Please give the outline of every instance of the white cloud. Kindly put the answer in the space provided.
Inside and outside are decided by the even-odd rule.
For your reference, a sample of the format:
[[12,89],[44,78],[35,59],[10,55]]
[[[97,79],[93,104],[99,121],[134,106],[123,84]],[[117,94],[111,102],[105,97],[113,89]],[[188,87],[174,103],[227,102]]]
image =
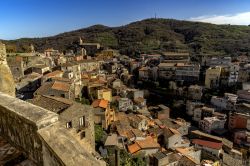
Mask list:
[[193,21],[206,22],[216,24],[224,24],[241,25],[249,25],[250,23],[250,12],[242,12],[244,13],[239,13],[232,15],[221,15],[203,16],[190,18],[189,20]]

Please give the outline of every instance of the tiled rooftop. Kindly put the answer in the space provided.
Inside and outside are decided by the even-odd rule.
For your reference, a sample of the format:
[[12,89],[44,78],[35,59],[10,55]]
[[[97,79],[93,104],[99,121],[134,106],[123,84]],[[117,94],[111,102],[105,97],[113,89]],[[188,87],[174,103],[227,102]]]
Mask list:
[[199,139],[195,139],[191,141],[193,142],[191,143],[206,147],[219,150],[220,149],[221,149],[223,144],[221,143],[209,141]]
[[51,88],[54,89],[67,92],[68,90],[69,92],[70,86],[71,85],[66,83],[55,81]]

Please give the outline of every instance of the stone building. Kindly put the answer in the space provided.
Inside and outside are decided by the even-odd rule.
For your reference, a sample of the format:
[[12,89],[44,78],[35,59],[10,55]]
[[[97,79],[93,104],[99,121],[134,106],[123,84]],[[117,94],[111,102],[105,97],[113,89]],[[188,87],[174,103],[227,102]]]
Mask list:
[[79,44],[80,47],[85,49],[86,50],[86,54],[90,56],[93,56],[94,55],[100,50],[101,46],[99,43],[87,43],[83,42],[83,41],[80,37]]
[[160,145],[156,142],[155,142],[151,136],[147,136],[145,140],[139,140],[135,141],[135,143],[133,144],[128,146],[128,152],[134,155],[139,154],[145,154],[143,155],[147,156],[151,155],[159,151],[160,149]]
[[163,54],[164,62],[173,63],[188,63],[190,60],[190,54],[187,52],[164,52]]
[[175,78],[177,80],[186,82],[191,83],[193,83],[199,81],[200,69],[200,65],[196,64],[177,63],[176,65]]
[[71,63],[62,64],[61,66],[61,70],[66,73],[70,74],[70,76],[68,76],[69,79],[74,78],[76,80],[80,80],[81,78],[81,69],[79,64],[75,62],[69,62]]
[[206,152],[207,152],[212,155],[218,158],[220,157],[220,153],[221,155],[223,151],[222,149],[223,143],[219,142],[207,141],[208,140],[197,139],[193,139],[192,142],[197,149],[200,149]]
[[50,67],[46,65],[42,64],[38,64],[32,67],[32,72],[35,72],[41,74],[45,74],[49,72],[50,72]]
[[131,99],[127,98],[119,98],[118,101],[118,110],[120,111],[124,111],[133,110],[133,103]]
[[63,127],[64,127],[75,132],[76,135],[80,137],[80,139],[85,141],[89,143],[92,149],[96,148],[95,147],[94,127],[93,112],[93,108],[87,105],[83,105],[74,101],[59,97],[45,96],[37,96],[33,99],[29,100],[29,102],[33,104],[51,111],[57,113],[59,116],[59,121]]
[[242,166],[244,165],[243,161],[243,157],[242,152],[239,151],[235,149],[231,149],[231,150],[227,152],[228,151],[224,151],[223,154],[223,165],[228,166],[233,165]]
[[129,117],[130,122],[131,126],[142,131],[146,131],[148,128],[148,120],[145,116],[141,115],[132,115],[132,113]]
[[100,88],[102,89],[97,90],[97,99],[102,99],[106,100],[110,102],[112,101],[112,90],[110,89],[104,88]]
[[91,60],[84,60],[76,62],[80,65],[80,70],[83,71],[90,72],[95,71],[99,71],[101,66],[99,61],[97,60],[93,60],[89,59]]
[[180,147],[188,147],[190,143],[189,141],[184,141],[182,138],[182,134],[181,136],[180,132],[175,129],[171,128],[165,128],[164,131],[163,135],[164,137],[164,142],[166,146],[166,148],[170,149],[174,149]]
[[226,119],[220,119],[216,117],[205,117],[203,120],[199,121],[199,126],[201,130],[207,133],[211,133],[212,131],[220,129],[224,129],[225,127],[225,125]]
[[149,72],[150,68],[148,67],[141,67],[139,70],[139,80],[149,80]]
[[53,96],[61,97],[69,99],[75,99],[74,90],[74,84],[70,83],[71,82],[66,82],[55,80],[54,81],[48,82],[46,82],[41,86],[34,92],[34,96],[40,95],[44,95]]
[[217,66],[230,66],[231,64],[232,58],[230,57],[225,57],[215,56],[217,57],[213,56],[203,56],[202,59],[202,63],[200,63],[204,66],[214,67]]
[[225,97],[213,96],[211,99],[211,104],[217,108],[217,109],[222,110],[233,110],[235,105],[237,101],[237,98],[238,96],[234,94],[229,93],[225,93],[224,96]]
[[57,50],[52,49],[54,48],[48,48],[50,49],[46,49],[44,52],[45,56],[48,57],[55,56],[59,54],[59,51]]
[[239,70],[238,77],[238,82],[243,83],[249,81],[249,74],[250,72],[249,65],[245,65],[245,66],[240,68]]
[[24,75],[24,73],[25,65],[22,57],[20,56],[16,56],[14,57],[9,57],[7,58],[8,64],[8,65],[10,68],[12,74],[15,80],[16,81],[20,80]]
[[203,93],[203,88],[200,86],[196,85],[192,85],[188,87],[188,98],[194,100],[201,100]]
[[200,70],[200,66],[196,64],[182,63],[169,63],[163,62],[158,65],[159,79],[166,80],[175,80],[182,81],[190,83],[199,81]]
[[250,129],[250,115],[248,113],[240,112],[231,112],[229,115],[228,127],[230,130],[243,129]]
[[171,151],[165,151],[161,152],[158,152],[154,154],[153,155],[153,164],[151,165],[158,166],[165,166],[178,165],[180,158],[181,160],[181,155],[178,154]]
[[187,100],[186,104],[186,108],[187,112],[186,112],[189,116],[193,116],[194,115],[194,111],[197,107],[198,109],[203,107],[204,105],[204,103],[199,102],[195,102],[188,100]]
[[110,108],[110,104],[109,101],[101,99],[98,99],[93,101],[92,106],[94,108],[93,113],[94,111],[94,120],[95,124],[101,124],[103,129],[108,129],[109,126],[114,122],[116,117],[116,113],[115,110]]
[[159,75],[159,79],[166,80],[171,80],[175,75],[175,63],[161,63],[158,65],[159,71],[158,69]]

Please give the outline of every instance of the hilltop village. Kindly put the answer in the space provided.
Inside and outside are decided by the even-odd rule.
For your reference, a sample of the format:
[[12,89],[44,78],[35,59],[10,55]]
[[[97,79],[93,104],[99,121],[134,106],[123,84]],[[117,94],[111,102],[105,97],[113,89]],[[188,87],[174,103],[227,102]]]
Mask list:
[[37,52],[31,43],[29,53],[7,53],[7,61],[15,81],[16,97],[27,102],[58,114],[60,124],[79,140],[89,153],[95,153],[95,157],[109,165],[121,165],[126,166],[130,165],[175,166],[196,166],[200,165],[211,166],[249,165],[250,161],[249,155],[250,149],[250,91],[250,69],[249,56],[241,55],[236,58],[228,56],[201,55],[198,61],[193,61],[190,53],[186,51],[170,52],[163,52],[159,54],[140,54],[134,57],[127,55],[121,55],[118,51],[102,47],[99,43],[86,43],[83,39],[79,38],[77,49],[68,51],[63,53],[52,48],[48,48],[42,52]]

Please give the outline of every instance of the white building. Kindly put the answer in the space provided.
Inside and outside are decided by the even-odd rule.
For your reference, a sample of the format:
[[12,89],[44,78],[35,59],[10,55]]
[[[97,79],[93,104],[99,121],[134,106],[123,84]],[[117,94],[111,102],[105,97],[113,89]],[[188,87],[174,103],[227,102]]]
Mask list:
[[211,133],[213,130],[218,129],[224,129],[225,124],[226,120],[224,119],[219,119],[216,117],[207,117],[205,118],[199,122],[199,126],[201,130],[207,133]]
[[195,146],[195,148],[200,149],[204,151],[209,153],[210,154],[215,155],[213,156],[219,157],[222,152],[223,152],[222,147],[223,143],[221,143],[209,141],[199,139],[195,139],[193,140],[192,141],[192,142]]
[[229,85],[233,85],[237,83],[236,82],[238,81],[239,72],[240,68],[240,66],[236,64],[232,64],[231,66],[230,64],[229,74],[228,83]]
[[224,110],[226,109],[228,110],[232,110],[233,109],[235,104],[236,104],[238,96],[234,94],[229,93],[225,93],[224,96],[224,97],[213,96],[211,99],[211,104],[215,106],[220,109]]

